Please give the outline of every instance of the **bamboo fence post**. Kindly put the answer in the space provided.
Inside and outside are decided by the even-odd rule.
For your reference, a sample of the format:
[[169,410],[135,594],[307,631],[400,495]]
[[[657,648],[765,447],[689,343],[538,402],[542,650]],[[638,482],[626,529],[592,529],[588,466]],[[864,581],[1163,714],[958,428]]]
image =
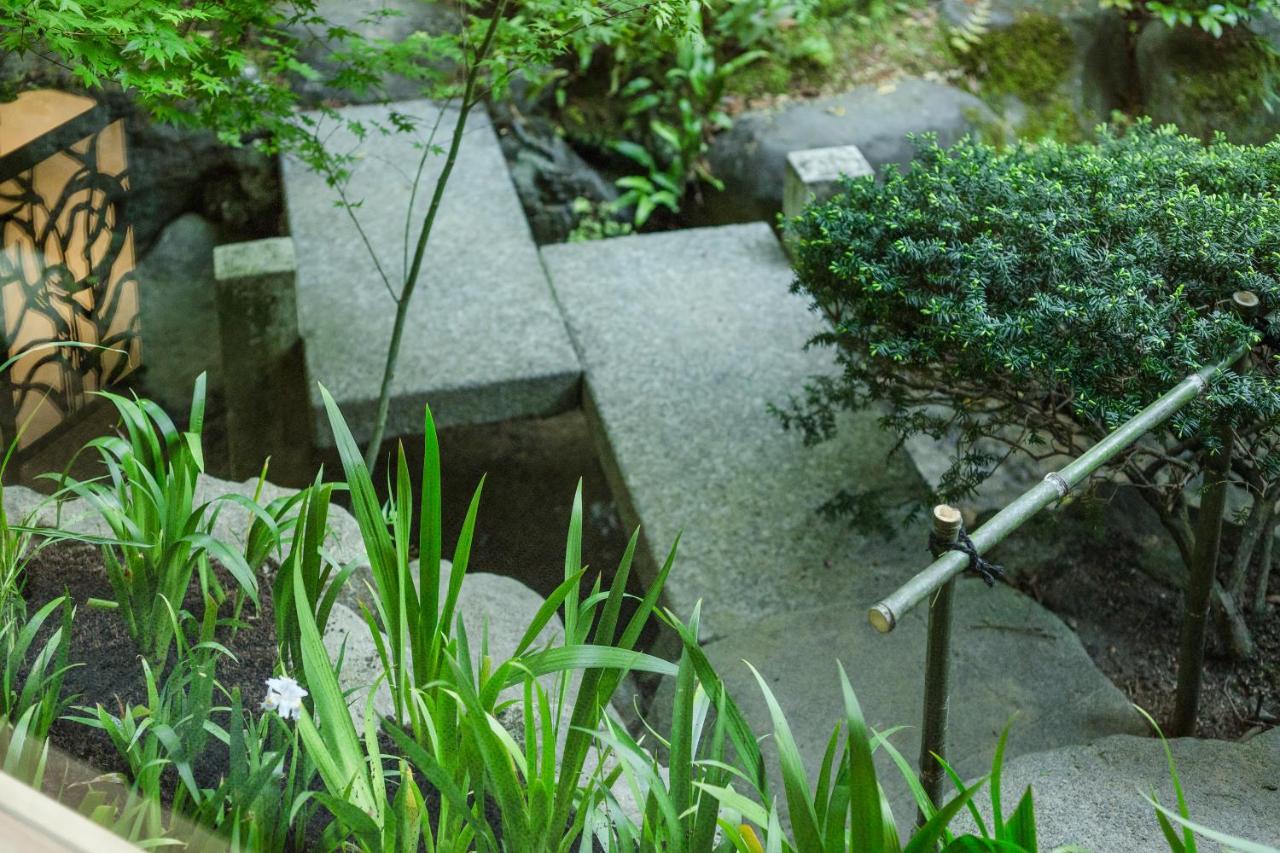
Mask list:
[[[1225,417],[1216,429],[1221,448],[1206,461],[1199,519],[1197,523],[1191,570],[1184,593],[1184,611],[1180,640],[1175,706],[1169,728],[1173,737],[1194,736],[1203,672],[1204,650],[1210,603],[1220,554],[1221,536],[1235,434],[1229,419]],[[1233,296],[1233,310],[1242,317],[1251,318],[1259,308],[1258,296],[1249,291],[1238,291]],[[1244,373],[1250,366],[1250,358],[1246,351],[1231,368]]]
[[[950,645],[953,617],[953,606],[956,580],[954,576],[941,585],[930,603],[925,668],[925,683],[920,755],[918,762],[921,786],[937,808],[942,804],[942,788],[945,775],[939,759],[945,757],[949,708]],[[934,558],[938,558],[958,541],[962,520],[960,511],[948,505],[934,506],[931,546]],[[926,816],[920,810],[917,815],[917,823],[923,826]]]

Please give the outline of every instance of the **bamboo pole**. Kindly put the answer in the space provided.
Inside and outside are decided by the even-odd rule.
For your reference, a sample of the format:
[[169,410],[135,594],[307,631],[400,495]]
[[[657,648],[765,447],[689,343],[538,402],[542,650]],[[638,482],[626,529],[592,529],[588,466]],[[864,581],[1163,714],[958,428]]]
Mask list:
[[[1245,343],[1217,364],[1207,366],[1192,374],[1076,459],[1021,495],[970,535],[978,554],[986,553],[1046,506],[1064,497],[1071,489],[1193,400],[1206,389],[1210,380],[1220,371],[1228,369],[1248,353],[1250,346]],[[968,555],[949,551],[868,610],[868,618],[873,627],[883,633],[892,631],[904,615],[948,581],[965,570],[969,562]]]
[[[921,786],[937,808],[942,806],[942,791],[945,775],[940,759],[945,758],[949,710],[950,650],[955,582],[954,577],[942,585],[930,603],[925,668],[925,683],[921,746],[918,765]],[[933,537],[931,541],[934,558],[939,557],[958,540],[962,523],[961,513],[951,506],[939,505],[933,509]],[[927,818],[921,810],[917,812],[917,824],[923,826]]]
[[[1220,555],[1221,536],[1235,436],[1231,421],[1225,417],[1216,429],[1220,445],[1217,452],[1209,456],[1204,468],[1204,479],[1191,568],[1184,594],[1184,610],[1180,636],[1178,672],[1174,711],[1168,728],[1172,737],[1194,736],[1203,674],[1204,652],[1211,598]],[[1259,307],[1258,297],[1254,293],[1241,291],[1233,295],[1233,308],[1240,316],[1248,318],[1254,315]],[[1250,370],[1250,360],[1247,352],[1233,363],[1233,369],[1243,372]]]

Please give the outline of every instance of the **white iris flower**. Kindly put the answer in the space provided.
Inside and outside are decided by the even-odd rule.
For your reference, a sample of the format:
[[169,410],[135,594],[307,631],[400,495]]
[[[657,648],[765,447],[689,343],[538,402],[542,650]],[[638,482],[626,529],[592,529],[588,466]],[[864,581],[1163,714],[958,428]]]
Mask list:
[[309,693],[292,678],[286,676],[266,679],[267,694],[261,705],[262,710],[275,710],[283,719],[297,719],[301,711],[301,702]]

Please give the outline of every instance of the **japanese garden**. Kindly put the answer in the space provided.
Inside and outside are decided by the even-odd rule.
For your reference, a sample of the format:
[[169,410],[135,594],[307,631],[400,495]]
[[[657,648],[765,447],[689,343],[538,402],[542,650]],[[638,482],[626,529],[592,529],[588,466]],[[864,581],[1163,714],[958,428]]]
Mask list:
[[1252,0],[0,0],[0,850],[866,852],[1280,850],[1280,279],[1280,3]]

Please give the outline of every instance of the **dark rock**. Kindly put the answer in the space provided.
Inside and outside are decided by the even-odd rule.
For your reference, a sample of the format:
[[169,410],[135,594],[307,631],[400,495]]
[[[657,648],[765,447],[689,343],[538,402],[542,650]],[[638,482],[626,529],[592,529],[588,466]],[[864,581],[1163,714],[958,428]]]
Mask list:
[[500,142],[516,189],[535,240],[539,244],[564,242],[577,225],[581,214],[575,207],[576,199],[587,199],[596,210],[619,197],[617,189],[578,154],[546,118],[519,116],[514,111],[500,107],[494,111]]
[[1264,94],[1280,80],[1280,61],[1268,50],[1267,39],[1275,39],[1276,29],[1259,24],[1257,34],[1243,27],[1217,38],[1192,27],[1171,28],[1155,20],[1144,27],[1137,40],[1136,58],[1145,111],[1158,123],[1175,123],[1186,133],[1208,140],[1219,130],[1235,143],[1262,144],[1280,133],[1280,104],[1266,105]]
[[145,369],[141,376],[144,393],[170,413],[183,412],[189,407],[194,380],[202,372],[208,372],[211,392],[221,388],[219,337],[214,292],[213,250],[218,241],[218,230],[208,221],[197,214],[187,212],[166,227],[137,268],[142,336],[142,363]]
[[877,173],[890,164],[904,165],[912,160],[916,151],[907,134],[935,132],[942,144],[951,144],[978,127],[997,123],[996,117],[981,99],[945,84],[908,77],[889,87],[861,86],[840,95],[801,103],[781,110],[748,112],[739,116],[731,130],[715,138],[708,156],[713,174],[724,182],[724,191],[707,191],[703,214],[708,221],[723,223],[772,219],[782,207],[786,156],[790,151],[856,144]]
[[1134,98],[1134,89],[1125,43],[1125,19],[1115,10],[1102,8],[1095,0],[943,0],[940,10],[943,21],[952,29],[952,40],[968,46],[956,55],[982,84],[984,99],[997,105],[1019,134],[1034,137],[1047,134],[1063,139],[1083,134]]

